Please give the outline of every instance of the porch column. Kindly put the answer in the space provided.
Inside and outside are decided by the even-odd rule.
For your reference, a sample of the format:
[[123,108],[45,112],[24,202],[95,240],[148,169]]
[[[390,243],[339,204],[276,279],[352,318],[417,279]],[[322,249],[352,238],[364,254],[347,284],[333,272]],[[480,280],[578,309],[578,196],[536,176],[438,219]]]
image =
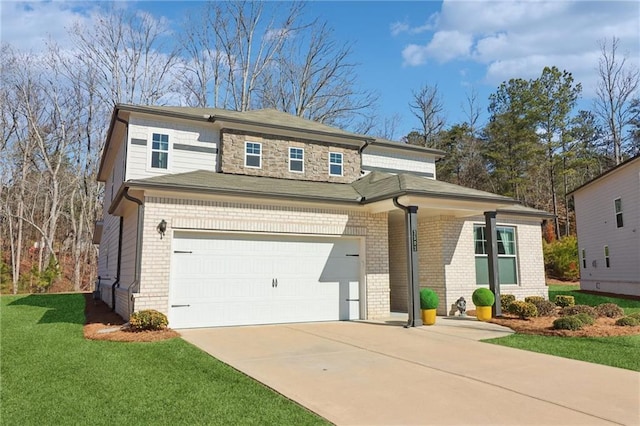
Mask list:
[[496,217],[497,213],[494,211],[489,211],[484,213],[485,217],[485,233],[487,240],[488,275],[489,285],[490,290],[495,294],[496,301],[492,308],[492,316],[497,317],[501,316],[500,289],[498,271],[498,249],[497,240]]
[[420,302],[419,293],[420,289],[419,282],[418,242],[417,215],[418,206],[407,206],[406,210],[408,269],[408,310],[409,318],[407,327],[414,327],[423,325],[420,308]]

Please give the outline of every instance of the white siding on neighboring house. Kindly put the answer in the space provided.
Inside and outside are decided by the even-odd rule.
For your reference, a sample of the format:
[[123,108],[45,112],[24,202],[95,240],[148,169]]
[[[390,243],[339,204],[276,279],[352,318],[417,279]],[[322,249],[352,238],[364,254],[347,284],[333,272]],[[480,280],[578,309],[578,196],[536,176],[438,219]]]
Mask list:
[[362,167],[364,171],[377,170],[392,173],[412,172],[427,177],[435,179],[436,177],[435,158],[430,154],[417,152],[401,153],[395,150],[382,147],[369,146],[362,154]]
[[[640,160],[636,160],[630,164],[612,172],[578,190],[574,194],[578,240],[579,257],[581,276],[581,289],[635,295],[640,295]],[[615,205],[615,199],[621,199],[623,227],[617,227]],[[609,267],[607,267],[605,260],[605,245],[609,252]],[[582,258],[583,249],[586,256],[586,268]]]
[[[217,171],[217,160],[219,144],[219,135],[212,125],[200,124],[196,122],[173,122],[169,120],[154,120],[132,116],[129,125],[128,150],[128,163],[126,173],[126,180],[146,178],[166,174],[174,174],[200,170]],[[164,169],[151,167],[151,159],[152,137],[153,133],[168,135],[169,139],[168,168]]]

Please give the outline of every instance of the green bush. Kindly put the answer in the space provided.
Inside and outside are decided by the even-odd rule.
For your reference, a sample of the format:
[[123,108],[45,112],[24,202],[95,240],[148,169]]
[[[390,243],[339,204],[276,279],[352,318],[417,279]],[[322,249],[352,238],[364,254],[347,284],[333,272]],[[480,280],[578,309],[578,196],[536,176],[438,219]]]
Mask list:
[[546,300],[544,297],[540,296],[528,296],[526,297],[525,297],[524,301],[530,303],[534,303],[541,301]]
[[501,294],[500,297],[502,311],[503,310],[508,312],[509,306],[510,304],[516,300],[515,295],[511,294]]
[[579,278],[579,263],[577,239],[573,236],[568,236],[550,243],[543,241],[543,249],[545,268],[548,276],[563,280],[569,280],[574,281]]
[[575,300],[574,296],[564,295],[557,295],[554,300],[554,301],[557,306],[564,307],[571,306],[575,305]]
[[628,317],[634,318],[640,321],[640,310],[639,312],[635,312],[628,315]]
[[531,303],[523,301],[513,301],[509,306],[509,310],[508,312],[518,316],[520,319],[524,319],[532,317],[537,317],[538,313],[537,309],[535,305]]
[[554,316],[556,312],[556,308],[557,308],[555,304],[545,299],[539,300],[536,299],[534,302],[529,302],[536,306],[538,312],[538,316]]
[[472,295],[472,300],[475,306],[492,306],[495,302],[495,296],[493,292],[487,288],[482,287],[475,290]]
[[439,298],[437,293],[431,289],[425,288],[420,289],[420,307],[422,310],[433,309],[437,309],[439,302]]
[[596,310],[592,307],[587,305],[575,305],[573,306],[568,306],[561,309],[560,314],[562,316],[569,316],[578,314],[582,313],[586,314],[590,316],[594,319],[598,317]]
[[598,305],[594,308],[599,316],[602,317],[616,318],[624,316],[624,310],[617,305],[613,303],[605,303]]
[[585,325],[592,325],[595,323],[595,319],[593,317],[586,313],[579,313],[575,315],[573,315],[577,318]]
[[627,317],[619,318],[615,323],[615,325],[622,326],[636,326],[640,325],[640,320],[630,316],[625,316]]
[[129,321],[132,331],[155,330],[160,330],[166,328],[168,324],[167,317],[162,313],[155,310],[141,310],[143,311],[136,312],[131,315]]
[[583,323],[580,319],[575,316],[568,316],[566,317],[562,317],[554,320],[553,325],[553,329],[566,330],[578,330],[583,327]]

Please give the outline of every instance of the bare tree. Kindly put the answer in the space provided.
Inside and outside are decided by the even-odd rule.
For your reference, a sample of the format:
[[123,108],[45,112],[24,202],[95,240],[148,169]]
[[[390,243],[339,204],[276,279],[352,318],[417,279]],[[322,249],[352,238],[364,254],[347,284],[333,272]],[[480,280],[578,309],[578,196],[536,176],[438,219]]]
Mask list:
[[619,42],[619,38],[613,37],[609,43],[606,39],[600,42],[601,54],[598,67],[599,81],[596,91],[595,110],[608,131],[613,150],[613,157],[616,164],[621,163],[627,137],[624,134],[624,128],[631,123],[634,118],[634,112],[631,101],[640,84],[640,72],[637,68],[627,64],[625,57],[617,57]]
[[425,84],[417,91],[412,91],[412,102],[408,104],[412,113],[419,121],[421,126],[418,130],[422,133],[423,137],[424,146],[431,147],[435,147],[436,137],[443,127],[445,123],[443,102],[439,93],[437,85],[432,86]]

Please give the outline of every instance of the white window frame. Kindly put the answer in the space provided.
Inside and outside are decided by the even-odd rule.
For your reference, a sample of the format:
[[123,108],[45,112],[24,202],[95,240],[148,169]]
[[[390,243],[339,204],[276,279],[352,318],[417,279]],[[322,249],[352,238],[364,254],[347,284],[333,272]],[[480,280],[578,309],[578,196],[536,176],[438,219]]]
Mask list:
[[610,268],[610,252],[609,247],[610,246],[606,245],[604,247],[604,254],[605,266],[606,268]]
[[[344,174],[344,157],[343,153],[337,152],[331,152],[330,150],[328,157],[329,176],[343,176]],[[340,174],[338,174],[332,173],[332,166],[339,166],[340,168]],[[339,164],[338,162],[332,161],[332,155],[339,156],[340,160]]]
[[[262,169],[262,143],[250,141],[245,141],[244,159],[245,157],[244,166],[248,168]],[[259,154],[252,153],[248,153],[249,145],[255,145],[259,147]],[[259,164],[258,166],[253,165],[249,165],[248,162],[249,157],[255,158],[257,156]]]
[[623,210],[623,208],[621,198],[616,198],[614,201],[614,205],[616,224],[616,228],[620,228],[624,227]]
[[[520,285],[518,251],[517,238],[517,227],[508,225],[496,225],[496,231],[507,229],[512,230],[513,240],[513,254],[507,254],[503,243],[503,251],[506,253],[500,254],[500,245],[499,232],[497,232],[498,236],[498,259],[503,258],[503,259],[510,258],[514,259],[515,279],[516,283],[500,283],[500,271],[498,271],[498,280],[501,286],[504,285],[510,285],[515,286]],[[486,224],[474,224],[473,229],[474,259],[479,258],[484,258],[488,260],[487,247]],[[484,228],[483,235],[484,239],[480,240],[476,239],[476,228]],[[482,250],[485,253],[477,253],[476,243],[480,241],[482,242]],[[477,282],[477,274],[476,276],[476,285],[488,285],[486,284]]]
[[581,251],[582,257],[582,261],[583,269],[587,269],[586,248],[585,250],[584,247]]
[[[171,167],[172,156],[171,149],[171,140],[172,138],[169,132],[161,131],[151,131],[149,139],[148,170],[155,171],[169,171]],[[166,154],[166,167],[157,167],[153,165],[153,154],[157,152]],[[166,136],[167,140],[167,148],[166,150],[154,148],[154,135],[162,136]]]
[[[304,148],[298,147],[289,147],[289,172],[296,173],[304,173]],[[299,151],[300,151],[302,155],[301,158],[293,158],[292,155],[294,151],[294,150]],[[295,163],[300,163],[301,167],[301,170],[296,170],[292,169],[292,165],[295,161]]]

